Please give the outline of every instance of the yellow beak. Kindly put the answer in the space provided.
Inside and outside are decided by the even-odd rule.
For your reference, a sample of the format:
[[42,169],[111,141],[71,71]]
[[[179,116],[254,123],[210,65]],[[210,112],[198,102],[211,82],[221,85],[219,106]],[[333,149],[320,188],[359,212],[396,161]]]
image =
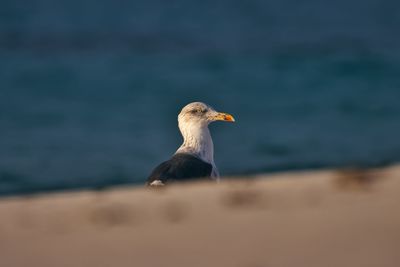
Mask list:
[[214,118],[214,120],[217,120],[231,122],[235,122],[235,120],[233,116],[227,113],[225,113],[219,112]]

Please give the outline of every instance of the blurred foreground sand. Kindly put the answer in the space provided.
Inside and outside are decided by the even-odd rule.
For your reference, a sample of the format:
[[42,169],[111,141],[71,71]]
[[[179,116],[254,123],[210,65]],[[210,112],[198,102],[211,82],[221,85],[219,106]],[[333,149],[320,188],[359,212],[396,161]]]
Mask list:
[[220,184],[198,183],[175,185],[162,190],[151,190],[141,187],[123,188],[101,191],[51,194],[32,197],[5,198],[0,200],[0,267],[20,267],[104,266],[219,266],[245,267],[284,266],[308,267],[343,266],[400,266],[400,165],[377,170],[361,170],[300,172],[265,176],[261,175],[245,180],[226,180]]

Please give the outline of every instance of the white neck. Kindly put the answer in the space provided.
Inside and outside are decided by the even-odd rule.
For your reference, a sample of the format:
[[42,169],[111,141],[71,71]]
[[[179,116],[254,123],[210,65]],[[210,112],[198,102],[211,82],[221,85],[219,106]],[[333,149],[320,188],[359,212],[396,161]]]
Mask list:
[[214,150],[213,143],[209,129],[207,124],[193,123],[185,123],[183,126],[180,122],[179,127],[184,140],[182,145],[175,153],[189,153],[194,154],[198,157],[207,162],[215,166],[214,161],[214,156],[213,158]]

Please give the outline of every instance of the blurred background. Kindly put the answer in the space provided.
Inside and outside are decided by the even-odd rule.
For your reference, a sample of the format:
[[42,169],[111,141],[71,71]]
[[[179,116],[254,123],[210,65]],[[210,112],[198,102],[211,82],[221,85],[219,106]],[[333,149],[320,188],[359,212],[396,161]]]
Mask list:
[[183,105],[193,101],[204,101],[218,110],[234,114],[237,124],[217,123],[211,126],[215,145],[216,161],[222,175],[237,175],[298,169],[352,166],[376,166],[400,161],[400,2],[393,0],[341,0],[333,1],[261,0],[185,1],[143,0],[139,1],[61,0],[3,0],[0,4],[0,195],[19,194],[62,189],[97,188],[119,184],[142,184],[153,167],[170,157],[181,143],[176,118]]

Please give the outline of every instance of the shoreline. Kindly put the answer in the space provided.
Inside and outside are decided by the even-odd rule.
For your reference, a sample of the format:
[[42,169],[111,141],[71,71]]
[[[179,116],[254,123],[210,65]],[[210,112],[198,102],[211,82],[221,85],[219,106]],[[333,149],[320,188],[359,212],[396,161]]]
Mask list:
[[374,169],[322,170],[252,175],[250,179],[225,179],[220,184],[197,182],[172,185],[159,191],[137,186],[114,187],[110,189],[53,193],[28,196],[11,196],[0,199],[0,259],[5,266],[214,266],[398,266],[400,262],[400,214],[397,209],[400,202],[400,164]]

